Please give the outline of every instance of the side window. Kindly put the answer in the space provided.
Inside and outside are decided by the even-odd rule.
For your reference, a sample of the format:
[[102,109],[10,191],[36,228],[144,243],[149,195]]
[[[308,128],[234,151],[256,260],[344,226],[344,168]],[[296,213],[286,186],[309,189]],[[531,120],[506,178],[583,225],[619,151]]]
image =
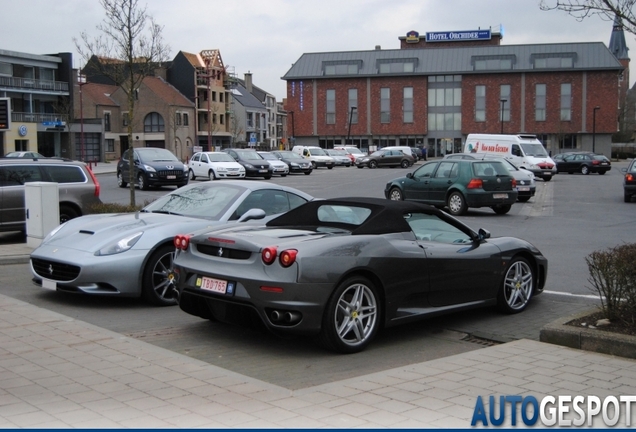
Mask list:
[[521,157],[522,156],[520,148],[517,144],[513,144],[512,147],[511,153],[515,156]]
[[288,193],[289,207],[290,210],[295,208],[307,202],[305,199],[297,195],[290,193]]
[[21,166],[17,165],[15,166],[8,166],[4,167],[5,174],[4,175],[4,184],[7,186],[14,186],[23,185],[28,182],[43,181],[39,167],[34,165],[28,165]]
[[206,154],[201,154],[200,157],[202,163],[208,163],[208,158]]
[[53,182],[62,183],[85,183],[87,180],[81,168],[77,166],[41,166],[44,171]]
[[235,216],[231,219],[238,219],[246,212],[251,209],[256,208],[262,209],[269,216],[285,212],[304,203],[305,200],[297,196],[283,191],[273,190],[259,190],[251,193],[238,207]]
[[414,172],[413,176],[416,178],[432,177],[431,176],[435,169],[438,165],[438,162],[431,162],[433,163],[429,163],[422,166]]
[[451,176],[451,172],[456,164],[451,162],[440,162],[439,167],[436,172],[434,177],[437,178],[450,178]]
[[464,244],[471,243],[472,239],[468,234],[434,215],[419,213],[410,213],[405,215],[405,219],[418,240],[449,244],[455,244],[459,245]]
[[192,161],[198,162],[200,159],[200,154],[199,153],[195,154],[192,158]]
[[569,155],[564,157],[564,161],[568,161],[569,162],[574,160],[575,156],[573,155]]

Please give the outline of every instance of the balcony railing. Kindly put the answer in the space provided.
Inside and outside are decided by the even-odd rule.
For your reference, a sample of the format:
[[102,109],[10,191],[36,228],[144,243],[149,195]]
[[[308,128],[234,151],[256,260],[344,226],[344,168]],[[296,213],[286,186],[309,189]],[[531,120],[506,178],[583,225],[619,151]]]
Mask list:
[[45,80],[39,80],[28,78],[24,78],[0,76],[0,88],[25,89],[33,90],[57,92],[57,93],[62,92],[68,93],[69,89],[68,83],[64,82]]

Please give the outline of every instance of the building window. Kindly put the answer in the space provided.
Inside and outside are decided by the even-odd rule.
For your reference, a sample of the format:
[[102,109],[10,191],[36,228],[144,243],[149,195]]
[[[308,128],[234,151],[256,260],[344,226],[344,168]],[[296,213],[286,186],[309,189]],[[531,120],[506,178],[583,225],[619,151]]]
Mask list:
[[557,54],[537,54],[531,55],[531,61],[535,69],[560,69],[573,68],[575,62],[577,57],[577,53],[561,53]]
[[461,113],[428,113],[428,131],[461,131]]
[[546,121],[546,84],[536,84],[535,89],[535,121]]
[[335,89],[328,89],[326,92],[326,124],[335,124],[336,113],[335,110]]
[[[358,123],[358,89],[348,89],[348,101],[350,121],[353,125]],[[355,107],[357,109],[351,109]]]
[[108,132],[111,131],[111,113],[109,112],[105,112],[104,115],[104,130]]
[[176,112],[175,115],[175,122],[176,126],[181,126],[182,122],[182,116],[180,112]]
[[428,106],[431,107],[457,106],[461,106],[461,88],[428,88]]
[[214,91],[212,91],[212,95],[211,100],[212,102],[216,102],[216,92]]
[[381,88],[380,91],[381,100],[380,101],[380,123],[390,123],[390,88]]
[[122,126],[124,127],[128,126],[129,122],[129,117],[128,112],[124,112],[123,114],[122,112]]
[[165,128],[163,117],[159,113],[153,112],[145,116],[144,123],[144,132],[148,133],[155,132],[164,132]]
[[354,61],[345,61],[323,62],[324,75],[349,75],[358,74],[361,66],[362,62],[358,60]]
[[222,126],[224,123],[224,115],[220,114],[222,115],[219,115],[219,121]]
[[561,86],[561,102],[560,119],[563,121],[571,121],[571,83],[562,83]]
[[403,90],[403,119],[404,123],[413,123],[413,87],[405,87]]
[[113,139],[107,139],[105,140],[106,144],[106,152],[111,152],[111,153],[115,151],[115,140]]
[[224,101],[224,92],[219,92],[219,102],[223,103]]
[[7,76],[13,76],[13,65],[9,63],[0,62],[0,75]]
[[473,56],[471,60],[473,65],[473,69],[477,71],[484,70],[508,70],[512,69],[517,57],[513,55],[504,55],[502,56]]
[[247,127],[249,128],[253,128],[254,126],[254,120],[253,122],[254,113],[250,112],[248,112],[247,115]]
[[[510,121],[511,115],[510,109],[511,101],[511,85],[500,85],[500,103],[499,120],[502,121]],[[506,101],[502,103],[501,101]]]
[[475,88],[475,121],[480,122],[486,122],[486,86],[482,85],[477,85]]
[[183,113],[182,120],[183,120],[183,124],[184,126],[188,126],[189,124],[189,118],[188,113]]
[[217,122],[217,117],[216,113],[213,113],[212,116],[212,124],[216,124]]
[[15,139],[15,151],[28,151],[28,140]]

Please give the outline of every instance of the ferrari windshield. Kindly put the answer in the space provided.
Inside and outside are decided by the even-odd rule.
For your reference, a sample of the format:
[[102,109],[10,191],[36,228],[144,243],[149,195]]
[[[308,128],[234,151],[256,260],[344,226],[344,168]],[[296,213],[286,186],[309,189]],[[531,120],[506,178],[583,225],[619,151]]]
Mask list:
[[207,218],[213,220],[219,220],[231,205],[234,204],[244,191],[243,188],[227,185],[220,185],[213,187],[198,184],[181,188],[158,199],[144,208],[143,212],[151,212],[175,214],[192,217],[198,217]]

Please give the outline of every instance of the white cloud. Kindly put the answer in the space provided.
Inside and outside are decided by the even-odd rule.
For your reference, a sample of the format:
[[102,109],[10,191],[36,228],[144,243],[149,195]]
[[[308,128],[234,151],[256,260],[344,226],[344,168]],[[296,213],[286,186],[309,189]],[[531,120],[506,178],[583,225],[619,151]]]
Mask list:
[[[254,84],[274,94],[280,101],[285,95],[285,83],[280,79],[303,53],[358,50],[372,50],[378,44],[384,49],[399,49],[398,37],[413,29],[419,32],[489,28],[497,31],[502,24],[504,29],[503,44],[511,44],[601,41],[608,45],[613,24],[596,16],[580,22],[561,11],[541,11],[537,1],[483,0],[403,0],[397,3],[380,0],[324,0],[317,2],[298,0],[235,0],[230,2],[213,0],[149,0],[146,9],[164,28],[164,38],[171,48],[173,57],[179,50],[195,53],[205,49],[220,49],[225,64],[231,66],[240,78],[247,71],[253,72]],[[63,52],[72,52],[79,63],[73,41],[83,30],[92,36],[100,35],[96,27],[104,20],[103,10],[97,0],[23,0],[14,2],[4,1],[0,24],[3,42],[0,49],[39,54]],[[626,32],[627,46],[636,46],[635,37]]]

